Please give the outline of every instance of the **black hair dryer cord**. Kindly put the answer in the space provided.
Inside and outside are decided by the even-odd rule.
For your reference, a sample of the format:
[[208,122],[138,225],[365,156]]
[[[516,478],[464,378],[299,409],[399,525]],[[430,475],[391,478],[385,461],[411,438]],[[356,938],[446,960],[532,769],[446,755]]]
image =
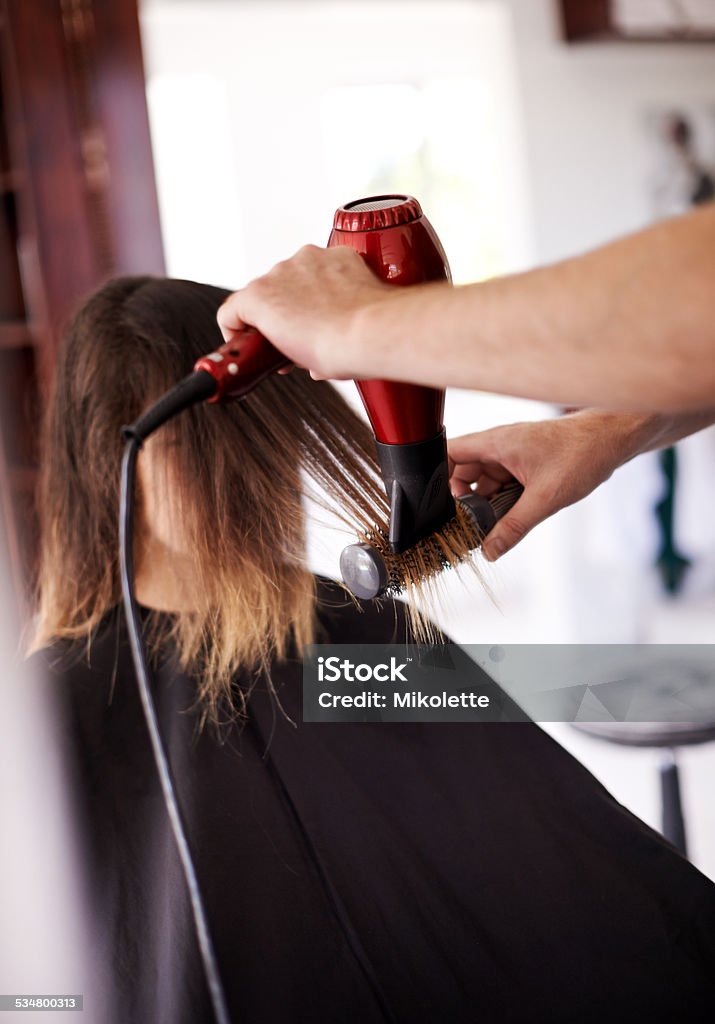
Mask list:
[[143,440],[155,429],[172,415],[207,396],[198,393],[207,387],[205,382],[189,386],[182,381],[175,391],[184,383],[189,394],[181,391],[157,413],[152,409],[131,428],[124,428],[123,433],[127,441],[122,462],[120,491],[119,536],[120,569],[123,600],[133,661],[142,705],[164,801],[179,855],[188,890],[204,972],[217,1024],[231,1024],[200,888],[177,798],[171,769],[159,728],[144,648],[140,615],[134,591],[133,537],[136,461]]

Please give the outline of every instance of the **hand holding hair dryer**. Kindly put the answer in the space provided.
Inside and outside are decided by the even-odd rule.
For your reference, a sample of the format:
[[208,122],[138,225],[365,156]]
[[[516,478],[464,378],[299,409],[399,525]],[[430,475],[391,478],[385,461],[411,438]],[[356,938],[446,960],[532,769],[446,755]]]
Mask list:
[[[356,596],[371,599],[387,589],[400,591],[404,579],[415,577],[415,568],[432,573],[447,564],[432,538],[454,519],[457,506],[450,491],[447,453],[443,419],[445,390],[419,385],[375,379],[356,382],[376,440],[377,453],[390,507],[387,547],[383,550],[365,542],[349,545],[341,554],[340,565],[344,581]],[[442,245],[416,199],[407,195],[384,195],[357,200],[337,209],[327,247],[348,245],[360,254],[377,277],[398,287],[434,281],[451,281],[451,273]],[[247,325],[240,335],[197,361],[193,371],[136,421],[122,430],[126,440],[133,439],[140,444],[165,421],[199,401],[220,402],[241,400],[266,378],[291,362],[254,328]],[[477,535],[483,537],[517,500],[523,489],[515,481],[490,499],[474,494],[458,499],[460,513],[467,508]],[[429,559],[416,561],[407,574],[395,558],[421,544],[431,547]]]

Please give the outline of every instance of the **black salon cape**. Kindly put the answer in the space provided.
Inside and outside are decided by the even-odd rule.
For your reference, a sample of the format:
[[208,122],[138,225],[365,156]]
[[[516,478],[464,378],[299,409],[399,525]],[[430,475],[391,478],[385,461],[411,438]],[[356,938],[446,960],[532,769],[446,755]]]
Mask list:
[[[491,1024],[715,1022],[715,886],[612,798],[584,768],[534,724],[301,724],[301,665],[295,662],[274,667],[273,679],[291,726],[261,686],[254,692],[245,728],[232,727],[220,743],[210,729],[197,734],[193,681],[167,665],[155,674],[155,699],[201,884],[232,1020],[240,1024]],[[46,653],[76,762],[75,786],[86,878],[100,932],[98,983],[107,986],[118,1024],[202,1024],[212,1019],[184,883],[154,770],[121,615],[111,615],[92,647],[90,663]],[[337,588],[321,583],[321,621],[331,642],[386,642],[405,636],[404,616],[394,607],[354,609]]]

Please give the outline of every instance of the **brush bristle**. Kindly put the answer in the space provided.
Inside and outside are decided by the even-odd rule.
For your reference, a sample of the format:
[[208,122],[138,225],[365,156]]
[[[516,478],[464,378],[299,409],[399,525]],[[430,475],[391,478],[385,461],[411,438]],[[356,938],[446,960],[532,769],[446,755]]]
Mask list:
[[455,516],[440,529],[399,555],[394,554],[389,546],[386,528],[378,527],[360,536],[361,540],[372,546],[383,559],[388,575],[388,583],[383,596],[394,598],[405,597],[410,632],[417,643],[432,644],[441,642],[445,639],[432,616],[440,603],[439,594],[445,570],[456,569],[463,565],[471,569],[484,588],[490,593],[474,555],[481,544],[483,535],[472,515],[466,507],[457,502]]
[[417,544],[400,554],[394,554],[390,549],[386,530],[377,527],[368,534],[361,535],[360,539],[373,547],[383,559],[388,575],[388,582],[385,593],[392,597],[406,594],[415,589],[419,590],[423,584],[447,569],[451,569],[470,560],[473,552],[479,547],[483,538],[473,516],[464,506],[457,502],[456,515],[438,531],[421,540]]

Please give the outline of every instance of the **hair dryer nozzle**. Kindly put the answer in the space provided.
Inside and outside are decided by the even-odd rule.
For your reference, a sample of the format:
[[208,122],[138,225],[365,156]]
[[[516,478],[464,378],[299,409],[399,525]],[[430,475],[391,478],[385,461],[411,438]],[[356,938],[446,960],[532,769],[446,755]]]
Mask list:
[[413,546],[424,537],[438,529],[454,515],[455,505],[449,487],[449,477],[445,435],[443,430],[428,440],[406,444],[388,444],[376,442],[381,471],[390,505],[389,544],[393,553],[398,554]]

